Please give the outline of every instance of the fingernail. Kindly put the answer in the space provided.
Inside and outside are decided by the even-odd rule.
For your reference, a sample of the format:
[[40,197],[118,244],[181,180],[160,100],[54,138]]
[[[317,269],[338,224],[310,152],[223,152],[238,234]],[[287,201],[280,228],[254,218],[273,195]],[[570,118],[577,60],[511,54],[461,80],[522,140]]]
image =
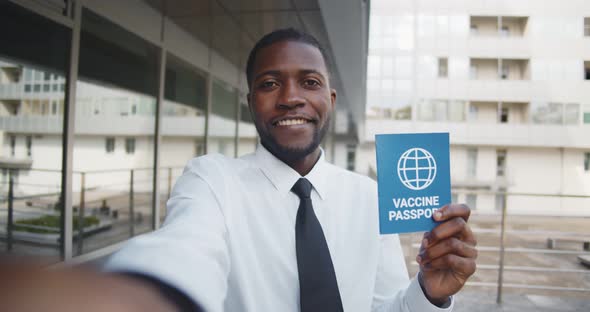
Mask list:
[[436,220],[440,220],[442,217],[442,213],[438,211],[437,210],[434,214],[435,221]]
[[422,244],[424,247],[428,246],[428,239],[424,238],[426,239],[423,239]]
[[417,256],[416,259],[417,262],[420,263],[422,262],[422,258],[419,256]]

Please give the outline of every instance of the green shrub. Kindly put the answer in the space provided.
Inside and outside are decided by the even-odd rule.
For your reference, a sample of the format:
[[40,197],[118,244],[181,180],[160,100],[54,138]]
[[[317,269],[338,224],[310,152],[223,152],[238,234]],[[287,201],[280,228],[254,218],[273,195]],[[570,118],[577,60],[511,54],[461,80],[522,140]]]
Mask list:
[[[47,215],[36,218],[19,220],[14,223],[13,230],[16,231],[21,231],[33,233],[44,234],[58,234],[60,231],[60,216],[50,215]],[[84,228],[95,225],[98,225],[100,221],[97,217],[92,216],[84,217],[83,225],[84,223]],[[78,217],[73,217],[73,225],[74,231],[77,231],[79,227],[78,222]],[[26,225],[41,226],[49,228],[47,229],[40,229],[28,227]]]

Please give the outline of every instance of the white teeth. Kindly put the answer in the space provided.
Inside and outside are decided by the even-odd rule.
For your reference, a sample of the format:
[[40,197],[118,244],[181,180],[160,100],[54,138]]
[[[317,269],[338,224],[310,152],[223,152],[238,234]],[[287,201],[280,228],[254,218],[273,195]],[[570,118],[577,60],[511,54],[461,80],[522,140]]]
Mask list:
[[277,123],[277,125],[282,126],[298,125],[303,124],[307,122],[305,119],[285,119],[287,120],[282,120]]

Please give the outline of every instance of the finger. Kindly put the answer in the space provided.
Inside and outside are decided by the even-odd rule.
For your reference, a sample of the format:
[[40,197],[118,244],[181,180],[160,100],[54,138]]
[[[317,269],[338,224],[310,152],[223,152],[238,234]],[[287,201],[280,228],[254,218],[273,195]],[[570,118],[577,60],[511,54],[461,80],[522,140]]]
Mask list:
[[467,205],[463,204],[450,204],[446,205],[434,212],[433,217],[435,221],[443,221],[448,220],[455,217],[460,217],[464,219],[464,221],[468,221],[471,211]]
[[455,237],[452,237],[447,239],[443,240],[427,249],[422,250],[418,255],[416,260],[420,263],[424,264],[449,254],[459,255],[460,257],[477,259],[477,251],[474,247],[469,245]]
[[468,226],[464,219],[457,217],[440,224],[427,234],[422,243],[426,248],[437,243],[442,240],[452,237],[462,237],[468,234],[466,230]]
[[475,259],[469,258],[465,258],[452,254],[448,254],[423,265],[421,265],[421,269],[427,271],[440,270],[451,271],[466,278],[472,275],[476,270],[476,264]]

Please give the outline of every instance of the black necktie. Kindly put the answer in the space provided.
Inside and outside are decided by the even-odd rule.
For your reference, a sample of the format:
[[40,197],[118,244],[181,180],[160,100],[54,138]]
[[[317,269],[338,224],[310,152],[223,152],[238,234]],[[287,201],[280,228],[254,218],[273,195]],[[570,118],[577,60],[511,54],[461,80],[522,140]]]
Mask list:
[[291,190],[300,198],[300,203],[297,214],[296,221],[296,248],[300,290],[300,304],[302,312],[314,312],[319,311],[324,312],[343,311],[342,304],[332,261],[322,228],[314,212],[310,196],[312,185],[307,179],[300,178],[295,184]]

